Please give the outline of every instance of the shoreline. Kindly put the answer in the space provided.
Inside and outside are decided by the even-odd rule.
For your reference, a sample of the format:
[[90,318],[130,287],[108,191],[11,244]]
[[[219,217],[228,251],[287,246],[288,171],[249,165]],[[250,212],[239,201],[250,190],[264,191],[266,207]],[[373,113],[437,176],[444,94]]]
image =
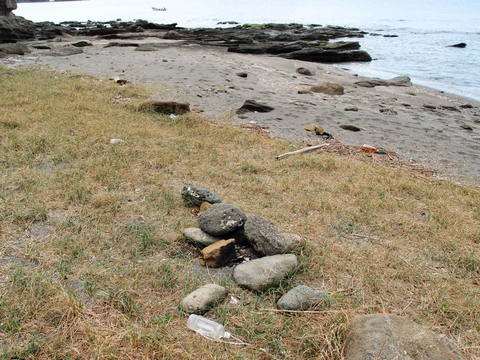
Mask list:
[[[309,125],[320,125],[337,140],[344,144],[360,147],[365,144],[393,151],[406,159],[412,159],[439,170],[441,178],[478,185],[480,176],[480,102],[420,86],[377,86],[373,88],[358,87],[355,82],[368,79],[338,68],[334,65],[292,60],[271,56],[231,53],[225,48],[154,38],[135,40],[136,44],[156,45],[149,51],[140,51],[134,46],[127,46],[131,40],[114,40],[120,45],[106,47],[111,41],[77,37],[57,43],[36,40],[35,45],[47,44],[53,48],[84,40],[91,42],[92,46],[84,47],[82,53],[68,56],[50,56],[48,50],[34,49],[30,55],[0,59],[0,66],[19,67],[39,65],[79,74],[92,75],[107,79],[121,78],[128,82],[152,85],[159,91],[151,96],[160,100],[189,102],[191,108],[208,117],[231,116],[235,124],[259,126],[268,130],[272,136],[312,145],[326,142],[322,137],[304,129]],[[318,93],[298,93],[325,81],[342,85],[345,90],[344,95],[330,95]],[[234,114],[246,100],[253,100],[275,108],[269,113]],[[299,74],[297,68],[306,68],[312,72],[311,76]],[[361,131],[343,130],[342,125],[354,126]],[[241,72],[247,73],[247,77],[237,76]]]

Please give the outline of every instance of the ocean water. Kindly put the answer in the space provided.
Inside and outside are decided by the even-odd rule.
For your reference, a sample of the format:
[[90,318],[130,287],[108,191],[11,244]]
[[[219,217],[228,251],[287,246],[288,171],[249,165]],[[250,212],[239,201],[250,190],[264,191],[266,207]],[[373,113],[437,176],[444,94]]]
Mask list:
[[[332,25],[355,27],[380,36],[367,35],[359,41],[363,49],[370,53],[374,61],[360,64],[342,64],[338,66],[364,76],[375,76],[386,79],[398,75],[409,75],[415,83],[427,86],[480,101],[480,0],[430,0],[426,1],[410,0],[341,0],[333,2],[329,0],[262,0],[114,0],[90,0],[84,1],[32,3],[19,3],[15,14],[36,22],[43,21],[106,21],[120,19],[127,21],[142,19],[162,24],[175,23],[182,27],[215,27],[219,21],[235,21],[239,23],[290,23]],[[462,42],[466,43],[468,47],[461,49],[447,46]],[[165,12],[152,11],[152,6],[168,8]],[[386,37],[382,35],[396,35],[399,37]]]

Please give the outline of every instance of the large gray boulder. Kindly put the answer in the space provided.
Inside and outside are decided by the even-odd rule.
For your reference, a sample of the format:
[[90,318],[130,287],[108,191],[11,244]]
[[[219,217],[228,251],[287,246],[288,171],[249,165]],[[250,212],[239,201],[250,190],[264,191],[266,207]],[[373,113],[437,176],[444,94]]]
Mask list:
[[246,239],[260,255],[274,255],[283,254],[297,249],[304,243],[298,235],[285,233],[280,233],[280,232],[277,226],[272,220],[257,215],[247,214],[247,220],[244,226],[244,234]]
[[419,325],[403,317],[391,314],[374,314],[357,316],[351,322],[348,329],[344,355],[347,360],[389,360],[393,359],[404,360],[456,360],[465,359],[453,342],[444,335],[438,334]]
[[254,291],[263,291],[268,289],[269,287],[276,286],[291,272],[296,268],[298,262],[296,256],[292,254],[285,254],[283,255],[268,256],[250,261],[236,266],[233,273],[234,280],[238,285]]
[[246,214],[233,205],[221,203],[217,203],[212,205],[198,216],[198,220],[200,229],[209,234],[215,236],[219,236],[230,233],[238,229],[244,225],[247,218]]

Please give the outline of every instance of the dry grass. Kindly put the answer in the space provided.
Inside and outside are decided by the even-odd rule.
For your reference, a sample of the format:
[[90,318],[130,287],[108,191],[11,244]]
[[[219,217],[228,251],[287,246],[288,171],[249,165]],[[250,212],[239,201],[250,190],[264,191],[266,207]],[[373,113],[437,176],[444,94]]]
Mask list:
[[[480,359],[480,254],[480,194],[477,189],[440,180],[416,172],[382,164],[371,157],[321,151],[296,155],[277,162],[275,156],[302,147],[230,125],[227,118],[215,123],[192,114],[175,118],[136,111],[139,102],[149,97],[148,89],[46,71],[14,71],[0,68],[0,269],[0,359],[295,359],[318,358],[341,359],[345,325],[355,315],[385,310],[402,315],[454,339],[468,359]],[[184,185],[192,183],[210,189],[245,211],[273,219],[284,232],[296,233],[307,239],[307,246],[298,254],[301,262],[296,274],[285,281],[281,287],[260,295],[243,290],[227,277],[218,281],[240,300],[240,307],[227,302],[216,307],[208,316],[225,325],[230,332],[252,344],[244,348],[207,341],[186,329],[186,316],[178,309],[181,298],[204,283],[203,275],[191,269],[197,252],[180,237],[182,229],[198,224],[193,211],[184,204],[179,193]],[[284,314],[268,310],[284,292],[299,283],[322,288],[331,294],[320,312]],[[110,144],[112,138],[124,139],[124,143]]]

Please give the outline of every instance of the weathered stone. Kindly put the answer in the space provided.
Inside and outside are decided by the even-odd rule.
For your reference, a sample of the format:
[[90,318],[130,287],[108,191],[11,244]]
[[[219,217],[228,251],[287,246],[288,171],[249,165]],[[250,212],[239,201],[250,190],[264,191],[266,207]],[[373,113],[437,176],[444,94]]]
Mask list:
[[267,105],[262,104],[254,100],[246,100],[242,106],[235,113],[240,114],[248,112],[258,112],[263,113],[272,111],[274,108]]
[[[20,40],[34,39],[36,31],[35,23],[31,21],[27,20],[22,17],[18,17],[11,13],[11,9],[0,9],[0,42],[14,42]],[[15,4],[16,7],[16,1]]]
[[312,90],[311,92],[310,89],[299,89],[298,92],[298,94],[312,94]]
[[212,235],[217,236],[227,234],[236,230],[244,225],[247,218],[246,214],[235,206],[221,203],[214,204],[205,211],[199,214],[198,219],[200,228],[204,231]]
[[352,105],[345,107],[345,109],[343,110],[348,111],[352,111],[356,112],[358,111],[358,107]]
[[74,43],[73,43],[70,45],[77,47],[85,47],[92,46],[94,45],[90,42],[84,41],[79,41]]
[[459,126],[462,128],[466,130],[473,131],[473,128],[469,125],[465,123],[463,123]]
[[80,54],[84,53],[84,51],[80,48],[75,47],[71,46],[66,46],[62,47],[52,48],[51,52],[50,53],[46,53],[45,55],[49,55],[57,57],[62,56],[68,56]]
[[10,54],[17,55],[24,55],[31,52],[27,45],[20,43],[11,43],[1,44],[0,42],[0,53]]
[[305,129],[307,131],[315,131],[316,127],[314,124],[310,124],[306,126]]
[[201,206],[200,204],[199,212],[202,212],[207,210],[207,209],[213,204],[206,201],[204,202],[202,202]]
[[384,114],[392,115],[396,115],[397,113],[397,111],[392,107],[387,107],[379,109],[380,112]]
[[248,76],[248,73],[244,72],[237,72],[236,75],[240,77],[245,78]]
[[295,251],[299,249],[306,244],[305,243],[305,242],[298,234],[284,233],[279,234],[283,237],[282,241],[285,252]]
[[340,125],[340,129],[341,128],[345,130],[356,132],[361,131],[361,129],[353,125],[348,125],[344,124],[346,125]]
[[324,128],[321,126],[319,125],[315,127],[315,131],[317,135],[323,135],[325,132]]
[[327,63],[354,62],[367,62],[372,61],[371,56],[366,52],[362,50],[346,51],[342,51],[328,50],[312,48],[308,48],[301,50],[279,55],[278,56],[289,59],[293,59],[314,62]]
[[412,84],[411,79],[407,76],[399,76],[395,77],[386,81],[387,86],[404,86],[408,87],[413,85]]
[[302,67],[300,67],[296,69],[296,72],[303,75],[310,76],[314,74],[308,69],[303,67]]
[[283,279],[297,267],[297,257],[292,254],[267,256],[244,263],[236,266],[233,273],[234,280],[238,285],[254,291],[262,291],[266,290],[270,287],[278,285],[281,281]]
[[349,324],[344,353],[346,360],[388,360],[392,359],[405,360],[418,359],[441,360],[456,360],[465,359],[452,341],[444,335],[440,335],[417,324],[403,317],[390,314],[357,315]]
[[247,240],[260,255],[273,255],[282,254],[289,251],[285,243],[285,237],[280,232],[277,226],[273,221],[260,216],[248,214],[246,224],[245,222],[244,228],[245,236]]
[[222,201],[220,197],[216,194],[208,189],[198,187],[194,185],[188,185],[183,188],[181,192],[182,197],[186,203],[190,206],[201,206],[205,202],[212,204],[217,203],[221,203]]
[[286,254],[280,255],[267,256],[244,263],[236,266],[233,272],[233,278],[237,284],[248,289],[256,291],[263,291],[268,289],[269,287],[276,286],[290,273],[297,267],[297,257],[292,254]]
[[313,307],[315,307],[321,304],[325,301],[326,295],[322,290],[316,290],[304,285],[298,285],[285,294],[278,300],[277,305],[278,308],[284,310],[307,310]]
[[222,238],[213,236],[203,231],[199,228],[196,228],[192,227],[190,228],[186,228],[183,232],[183,236],[189,241],[201,246],[208,246],[222,240]]
[[182,310],[189,314],[195,313],[196,314],[204,314],[215,306],[215,304],[223,300],[228,294],[228,290],[221,286],[214,284],[207,284],[187,295],[181,302]]
[[224,266],[232,260],[236,258],[235,245],[235,239],[229,239],[227,240],[221,240],[215,243],[208,246],[201,251],[202,258],[199,259],[200,264],[207,267],[216,268]]
[[182,115],[190,112],[190,107],[188,103],[177,102],[171,101],[148,101],[140,105],[139,109],[143,111],[152,111],[163,114],[167,114]]
[[310,88],[312,92],[328,94],[329,95],[343,95],[344,93],[344,89],[343,85],[339,84],[336,84],[328,82],[322,82]]

